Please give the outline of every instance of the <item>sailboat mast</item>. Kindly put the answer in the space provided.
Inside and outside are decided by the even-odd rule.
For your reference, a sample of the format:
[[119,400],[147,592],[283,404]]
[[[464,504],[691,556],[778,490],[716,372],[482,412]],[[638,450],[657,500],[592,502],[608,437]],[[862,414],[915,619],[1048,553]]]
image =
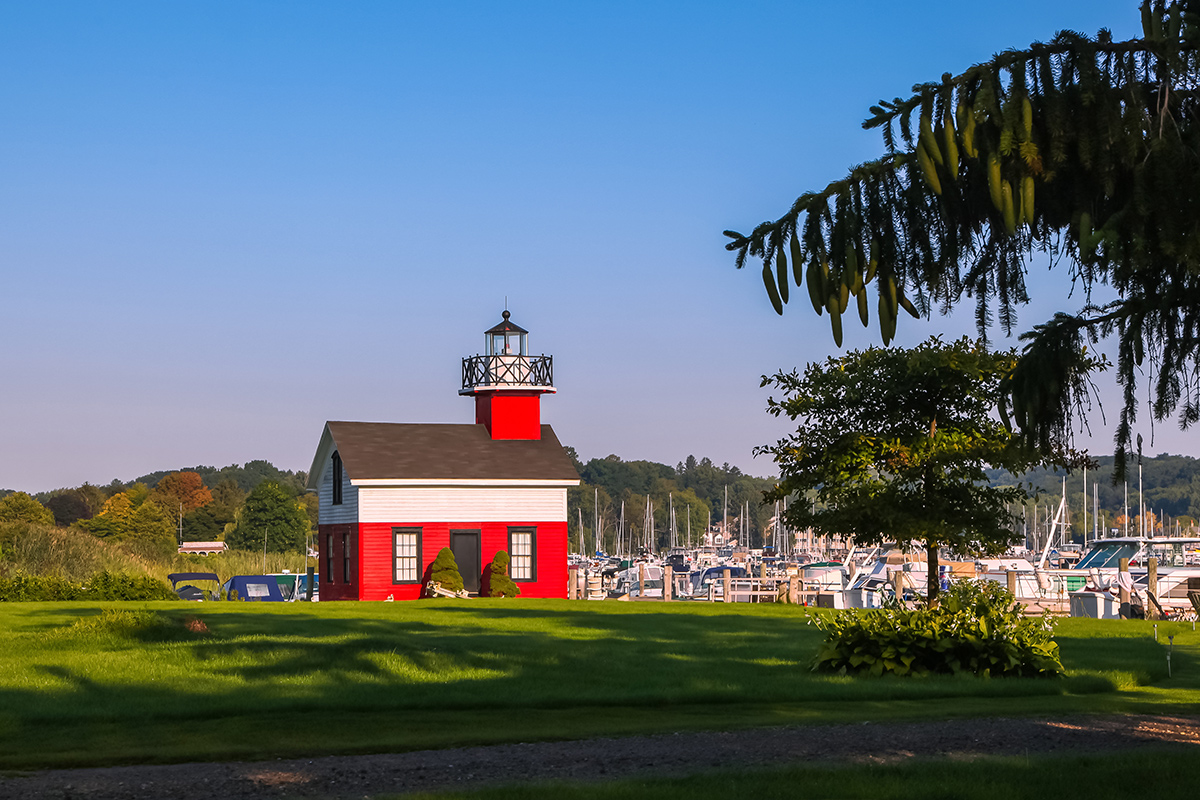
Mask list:
[[1129,535],[1129,521],[1128,516],[1129,512],[1128,497],[1128,482],[1125,480],[1124,489],[1124,493],[1125,497],[1124,502],[1125,531],[1124,532],[1127,538]]
[[724,489],[723,512],[723,519],[722,532],[725,539],[728,539],[728,487],[726,483]]
[[1084,541],[1083,542],[1084,547],[1086,547],[1087,541],[1087,533],[1088,529],[1087,524],[1087,494],[1086,490],[1087,482],[1087,468],[1085,464],[1083,471],[1083,502],[1082,506],[1083,514],[1083,523],[1082,528]]

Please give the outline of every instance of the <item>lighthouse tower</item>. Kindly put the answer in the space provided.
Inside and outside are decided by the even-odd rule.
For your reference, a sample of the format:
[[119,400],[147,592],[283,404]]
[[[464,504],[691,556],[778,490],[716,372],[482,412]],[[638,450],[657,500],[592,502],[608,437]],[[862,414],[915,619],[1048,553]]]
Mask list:
[[485,354],[466,357],[462,362],[462,387],[458,394],[475,397],[475,423],[485,425],[493,440],[537,440],[541,438],[540,398],[543,394],[554,393],[552,356],[545,355],[531,356],[528,349],[528,332],[510,321],[510,311],[504,310],[501,323],[485,331]]

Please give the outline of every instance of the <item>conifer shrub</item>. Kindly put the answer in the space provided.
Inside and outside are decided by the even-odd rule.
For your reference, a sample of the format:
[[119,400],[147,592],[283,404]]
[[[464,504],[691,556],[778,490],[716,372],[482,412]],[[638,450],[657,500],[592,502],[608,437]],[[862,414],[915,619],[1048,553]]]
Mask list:
[[894,603],[882,609],[844,612],[814,621],[826,634],[813,663],[813,670],[840,674],[897,675],[919,675],[968,673],[983,676],[1056,677],[1063,672],[1057,645],[1052,639],[1053,621],[1047,617],[1026,617],[1011,593],[994,581],[963,581],[953,583],[950,589],[940,594],[938,607],[923,605],[911,610]]
[[461,591],[464,587],[464,582],[453,554],[449,547],[443,547],[437,555],[431,566],[428,583],[439,583],[442,588],[454,591]]
[[510,556],[507,552],[502,550],[497,552],[484,572],[481,590],[481,595],[489,597],[517,597],[521,592],[509,575]]

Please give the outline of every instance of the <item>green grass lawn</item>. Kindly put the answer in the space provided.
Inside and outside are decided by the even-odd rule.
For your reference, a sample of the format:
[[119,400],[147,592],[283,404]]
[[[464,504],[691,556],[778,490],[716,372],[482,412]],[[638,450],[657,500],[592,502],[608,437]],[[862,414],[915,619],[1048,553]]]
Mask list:
[[[807,668],[821,634],[809,624],[805,609],[787,606],[480,600],[465,602],[277,604],[83,603],[0,603],[0,769],[366,752],[561,738],[802,723],[1090,712],[1194,712],[1200,702],[1200,636],[1187,625],[1162,625],[1157,645],[1150,622],[1063,620],[1057,634],[1069,675],[1063,680],[943,678],[857,679],[814,675]],[[96,627],[103,608],[147,609],[178,624],[165,627]],[[198,615],[211,633],[189,634],[180,623]],[[1174,633],[1173,677],[1167,678],[1166,633]]]

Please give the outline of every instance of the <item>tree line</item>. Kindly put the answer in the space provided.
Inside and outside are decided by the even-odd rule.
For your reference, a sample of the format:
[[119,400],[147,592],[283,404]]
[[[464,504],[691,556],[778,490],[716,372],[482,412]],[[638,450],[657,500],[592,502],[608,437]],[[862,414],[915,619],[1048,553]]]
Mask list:
[[0,489],[0,522],[27,522],[75,529],[103,539],[118,542],[147,555],[165,556],[174,551],[180,541],[223,541],[232,549],[265,549],[271,552],[301,552],[317,522],[317,496],[305,492],[306,473],[280,470],[265,460],[220,468],[201,466],[183,470],[153,472],[128,482],[117,480],[101,487],[89,483],[32,495]]
[[[765,531],[768,538],[773,507],[763,504],[763,493],[774,485],[774,479],[753,477],[726,463],[719,467],[709,459],[690,455],[674,467],[651,461],[625,461],[615,454],[581,463],[574,448],[566,448],[581,478],[581,485],[568,491],[568,530],[570,551],[591,554],[598,548],[606,553],[627,552],[651,541],[650,550],[661,551],[671,546],[670,508],[675,510],[675,544],[687,546],[690,519],[691,545],[699,545],[709,526],[723,525],[727,508],[729,531],[736,537],[745,527],[749,546],[762,547]],[[646,519],[647,500],[652,510],[652,531],[648,531]],[[621,525],[622,502],[624,506],[624,536]]]
[[[1113,455],[1095,458],[1094,466],[1087,471],[1086,499],[1082,470],[1067,472],[1044,469],[1031,470],[1019,479],[1003,470],[989,470],[988,477],[994,485],[1026,484],[1038,497],[1016,512],[1022,520],[1031,522],[1034,502],[1038,505],[1039,520],[1044,524],[1047,514],[1054,515],[1065,486],[1071,533],[1076,540],[1082,540],[1085,529],[1090,540],[1094,529],[1110,533],[1114,528],[1123,536],[1127,527],[1132,536],[1140,531],[1138,464],[1136,457],[1129,459],[1124,471],[1125,480],[1114,482],[1114,475],[1119,473]],[[1142,459],[1141,501],[1145,509],[1145,523],[1147,532],[1157,535],[1171,534],[1177,529],[1186,533],[1200,517],[1200,460],[1189,456],[1163,454]]]

